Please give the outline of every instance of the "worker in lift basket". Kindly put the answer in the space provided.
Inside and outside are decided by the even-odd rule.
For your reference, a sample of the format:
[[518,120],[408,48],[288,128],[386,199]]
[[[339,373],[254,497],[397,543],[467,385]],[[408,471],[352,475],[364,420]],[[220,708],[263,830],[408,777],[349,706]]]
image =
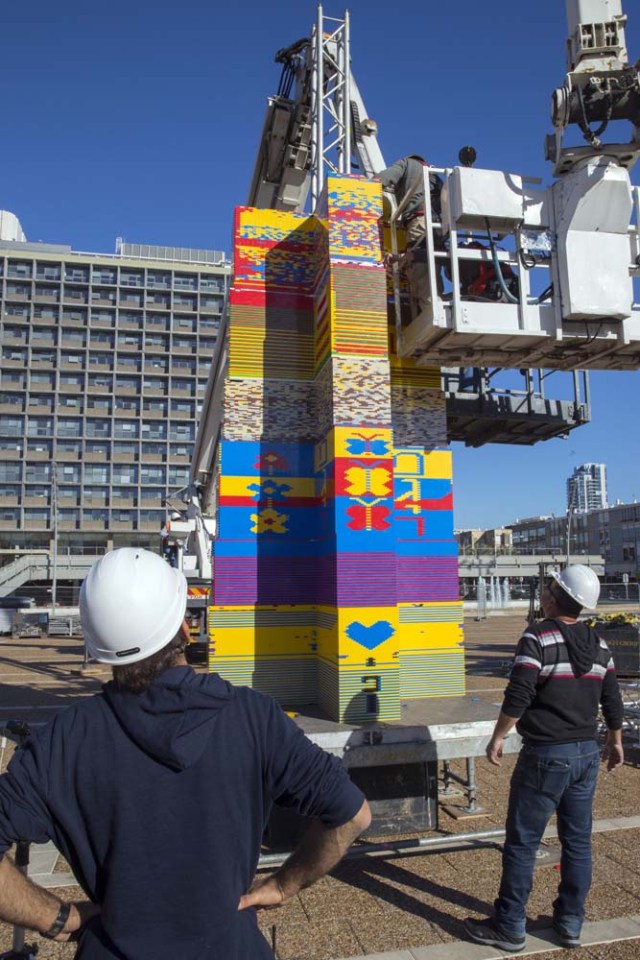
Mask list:
[[466,931],[474,941],[517,953],[525,948],[525,910],[532,884],[536,852],[550,817],[555,812],[562,849],[558,895],[553,905],[553,927],[562,947],[579,947],[585,902],[591,883],[592,862],[591,851],[592,807],[600,756],[596,736],[598,711],[600,706],[608,729],[603,754],[609,772],[624,763],[621,735],[623,705],[612,658],[606,643],[589,626],[576,620],[583,608],[595,609],[601,588],[593,569],[577,564],[551,576],[542,593],[541,604],[545,620],[528,628],[519,641],[501,712],[485,752],[491,764],[500,765],[505,737],[515,724],[524,742],[512,777],[503,852],[501,881],[493,919],[465,921]]
[[[409,193],[409,198],[399,218],[405,230],[407,251],[408,255],[405,261],[405,269],[411,293],[421,312],[431,303],[431,295],[427,264],[420,256],[420,250],[425,249],[426,230],[425,207],[424,168],[428,166],[427,160],[418,155],[410,155],[400,159],[377,175],[385,191],[392,194],[398,206]],[[442,179],[432,172],[429,176],[431,213],[433,220],[439,222],[441,218],[441,203]],[[433,242],[436,250],[446,249],[440,228],[434,231]],[[443,283],[439,264],[435,276],[439,295],[443,294]]]
[[[86,960],[173,960],[190,957],[211,960],[257,960],[274,956],[256,923],[256,909],[279,906],[331,869],[370,821],[368,804],[338,761],[310,742],[272,699],[244,687],[234,687],[215,674],[197,675],[184,661],[188,636],[185,617],[187,586],[184,576],[157,555],[141,549],[124,548],[108,553],[92,567],[81,589],[80,610],[87,650],[92,657],[113,667],[113,679],[96,695],[78,701],[37,732],[16,752],[0,785],[0,919],[30,928],[58,941],[80,940],[76,957]],[[68,861],[90,902],[65,903],[27,880],[4,854],[19,839],[41,843],[51,839]],[[265,820],[274,801],[315,819],[296,851],[270,878],[254,880]]]

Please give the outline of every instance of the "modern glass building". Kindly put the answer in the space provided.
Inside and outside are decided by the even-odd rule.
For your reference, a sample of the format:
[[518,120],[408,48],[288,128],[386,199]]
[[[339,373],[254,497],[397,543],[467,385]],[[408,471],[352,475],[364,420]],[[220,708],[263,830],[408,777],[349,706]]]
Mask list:
[[572,476],[567,479],[567,509],[577,513],[583,513],[608,507],[608,501],[606,475],[606,464],[588,463],[575,467]]
[[223,252],[118,243],[115,255],[74,252],[71,247],[5,239],[0,234],[0,548],[49,549],[55,530],[61,551],[93,553],[129,542],[157,549],[165,498],[187,482],[195,430],[219,325],[230,267]]

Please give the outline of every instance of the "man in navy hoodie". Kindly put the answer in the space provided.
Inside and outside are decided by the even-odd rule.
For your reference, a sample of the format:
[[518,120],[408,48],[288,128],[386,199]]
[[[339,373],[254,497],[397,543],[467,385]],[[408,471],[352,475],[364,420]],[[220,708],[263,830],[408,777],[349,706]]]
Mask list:
[[527,629],[519,641],[501,712],[486,750],[488,761],[500,767],[505,737],[515,724],[524,741],[511,782],[500,887],[492,919],[466,921],[466,931],[474,941],[517,953],[525,948],[525,912],[533,878],[536,852],[550,817],[555,812],[562,849],[558,895],[553,905],[553,923],[558,942],[566,948],[578,947],[592,872],[591,842],[592,808],[600,757],[597,735],[597,718],[600,707],[608,729],[603,754],[610,772],[624,763],[621,735],[623,706],[612,657],[606,643],[588,625],[577,621],[582,608],[595,609],[601,588],[594,570],[577,563],[550,577],[542,592],[541,603],[545,619]]
[[[233,687],[215,674],[197,675],[186,663],[186,580],[157,555],[141,549],[112,550],[93,566],[81,589],[80,610],[88,654],[113,666],[113,678],[98,695],[78,701],[30,738],[25,747],[17,751],[0,783],[0,919],[26,927],[58,941],[79,940],[76,957],[85,960],[265,960],[273,956],[256,923],[256,909],[279,906],[331,869],[370,822],[369,806],[338,760],[313,745],[272,699],[244,687]],[[64,903],[26,879],[4,854],[15,841],[53,842],[68,861],[89,902]],[[268,879],[254,879],[265,822],[274,801],[314,819],[310,829],[288,861]]]

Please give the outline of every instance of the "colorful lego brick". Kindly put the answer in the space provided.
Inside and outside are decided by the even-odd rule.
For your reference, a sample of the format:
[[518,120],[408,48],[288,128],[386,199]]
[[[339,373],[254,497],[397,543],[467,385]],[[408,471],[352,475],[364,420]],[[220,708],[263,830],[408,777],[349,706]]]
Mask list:
[[240,208],[237,212],[222,431],[218,460],[218,536],[214,545],[214,604],[210,618],[210,666],[232,681],[249,683],[287,703],[319,702],[331,718],[356,722],[400,718],[400,698],[463,691],[463,664],[457,584],[457,551],[453,536],[451,459],[446,447],[445,409],[438,371],[395,358],[388,308],[389,289],[380,234],[381,185],[356,177],[329,177],[317,217]]

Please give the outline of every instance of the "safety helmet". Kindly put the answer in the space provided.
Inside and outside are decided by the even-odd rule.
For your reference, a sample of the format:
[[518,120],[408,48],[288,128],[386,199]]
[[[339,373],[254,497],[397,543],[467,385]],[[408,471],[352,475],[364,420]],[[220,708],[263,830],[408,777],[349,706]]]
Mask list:
[[596,608],[600,593],[600,581],[592,568],[581,564],[568,565],[564,570],[551,573],[552,578],[566,594],[582,607],[592,609]]
[[187,582],[182,572],[172,567],[158,555],[144,549],[127,547],[113,550],[94,563],[82,585],[80,593],[80,614],[86,648],[89,655],[98,661],[114,665],[135,663],[153,655],[175,637],[185,616],[187,591]]

